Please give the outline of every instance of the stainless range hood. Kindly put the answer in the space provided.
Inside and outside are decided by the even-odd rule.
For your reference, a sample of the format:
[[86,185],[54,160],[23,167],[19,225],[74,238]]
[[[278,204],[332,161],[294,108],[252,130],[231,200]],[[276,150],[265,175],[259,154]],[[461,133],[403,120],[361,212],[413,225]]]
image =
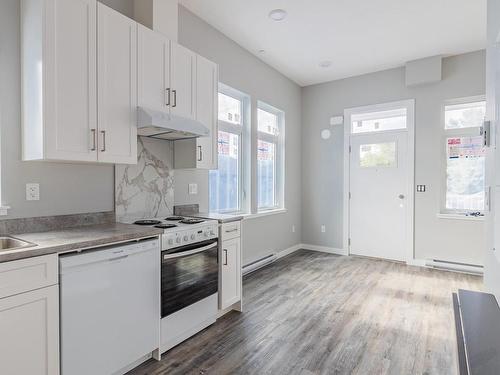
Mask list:
[[210,132],[208,128],[198,121],[173,115],[160,111],[142,107],[138,107],[138,135],[159,139],[170,140],[188,139],[209,136]]

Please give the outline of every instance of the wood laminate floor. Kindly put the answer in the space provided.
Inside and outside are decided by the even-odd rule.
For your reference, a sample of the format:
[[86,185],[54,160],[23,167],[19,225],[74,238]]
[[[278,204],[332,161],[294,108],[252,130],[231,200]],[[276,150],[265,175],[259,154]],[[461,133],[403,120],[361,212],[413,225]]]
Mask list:
[[301,250],[246,277],[244,281],[244,313],[232,312],[220,319],[213,325],[163,355],[160,362],[151,360],[133,370],[130,374],[217,374],[393,374],[397,375],[416,374],[456,374],[456,345],[451,293],[459,288],[478,290],[482,287],[482,279],[474,276],[415,267],[379,260],[355,257],[346,257],[311,251]]

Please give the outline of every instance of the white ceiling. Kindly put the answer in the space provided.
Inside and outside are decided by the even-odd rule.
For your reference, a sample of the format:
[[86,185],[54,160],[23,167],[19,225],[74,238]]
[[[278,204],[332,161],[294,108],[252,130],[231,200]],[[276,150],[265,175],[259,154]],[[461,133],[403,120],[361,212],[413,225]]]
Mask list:
[[[267,63],[302,86],[402,66],[407,61],[435,55],[452,55],[486,48],[486,0],[180,0],[181,4]],[[289,14],[283,22],[272,21],[268,16],[269,12],[277,8],[285,9]],[[319,62],[331,59],[332,65],[327,69],[319,67]],[[262,48],[266,53],[258,53]]]

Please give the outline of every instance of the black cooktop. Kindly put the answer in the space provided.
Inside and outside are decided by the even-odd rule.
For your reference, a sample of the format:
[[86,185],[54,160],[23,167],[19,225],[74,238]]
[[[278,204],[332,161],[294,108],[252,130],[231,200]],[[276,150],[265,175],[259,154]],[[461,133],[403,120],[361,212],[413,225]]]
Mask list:
[[172,216],[165,218],[165,220],[170,221],[180,221],[184,219],[184,217],[178,216]]
[[139,221],[135,221],[134,224],[139,225],[149,226],[152,225],[157,225],[161,223],[161,221],[157,220],[137,220]]
[[204,222],[204,220],[203,219],[199,219],[192,218],[188,219],[184,219],[180,221],[180,223],[187,224],[196,224]]

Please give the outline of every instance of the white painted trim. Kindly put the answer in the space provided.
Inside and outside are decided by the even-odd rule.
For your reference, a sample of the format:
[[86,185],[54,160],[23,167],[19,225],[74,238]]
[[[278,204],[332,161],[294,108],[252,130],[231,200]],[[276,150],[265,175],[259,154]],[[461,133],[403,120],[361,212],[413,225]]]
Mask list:
[[471,221],[479,221],[481,222],[485,220],[484,216],[468,216],[464,214],[460,214],[442,213],[438,213],[436,216],[440,219],[458,220]]
[[244,220],[250,220],[273,215],[286,213],[288,209],[274,209],[272,210],[262,211],[257,213],[251,214],[243,214],[237,216],[242,216]]
[[278,259],[282,258],[295,252],[303,248],[302,246],[304,245],[300,244],[296,244],[296,245],[280,251],[275,254],[277,258]]
[[0,206],[0,216],[4,216],[8,214],[8,210],[12,207],[6,206]]
[[351,124],[350,120],[352,115],[361,112],[373,112],[396,108],[407,107],[407,119],[408,165],[408,201],[407,221],[406,230],[407,234],[406,259],[407,263],[411,262],[414,258],[414,205],[415,163],[415,99],[409,99],[400,101],[350,108],[344,110],[344,161],[343,222],[343,246],[348,255],[350,252],[348,240],[350,235],[349,204],[350,178],[350,155],[349,151],[351,136]]
[[348,256],[349,255],[346,249],[342,249],[330,247],[322,246],[307,244],[301,244],[301,249],[315,251],[328,253],[332,254]]

